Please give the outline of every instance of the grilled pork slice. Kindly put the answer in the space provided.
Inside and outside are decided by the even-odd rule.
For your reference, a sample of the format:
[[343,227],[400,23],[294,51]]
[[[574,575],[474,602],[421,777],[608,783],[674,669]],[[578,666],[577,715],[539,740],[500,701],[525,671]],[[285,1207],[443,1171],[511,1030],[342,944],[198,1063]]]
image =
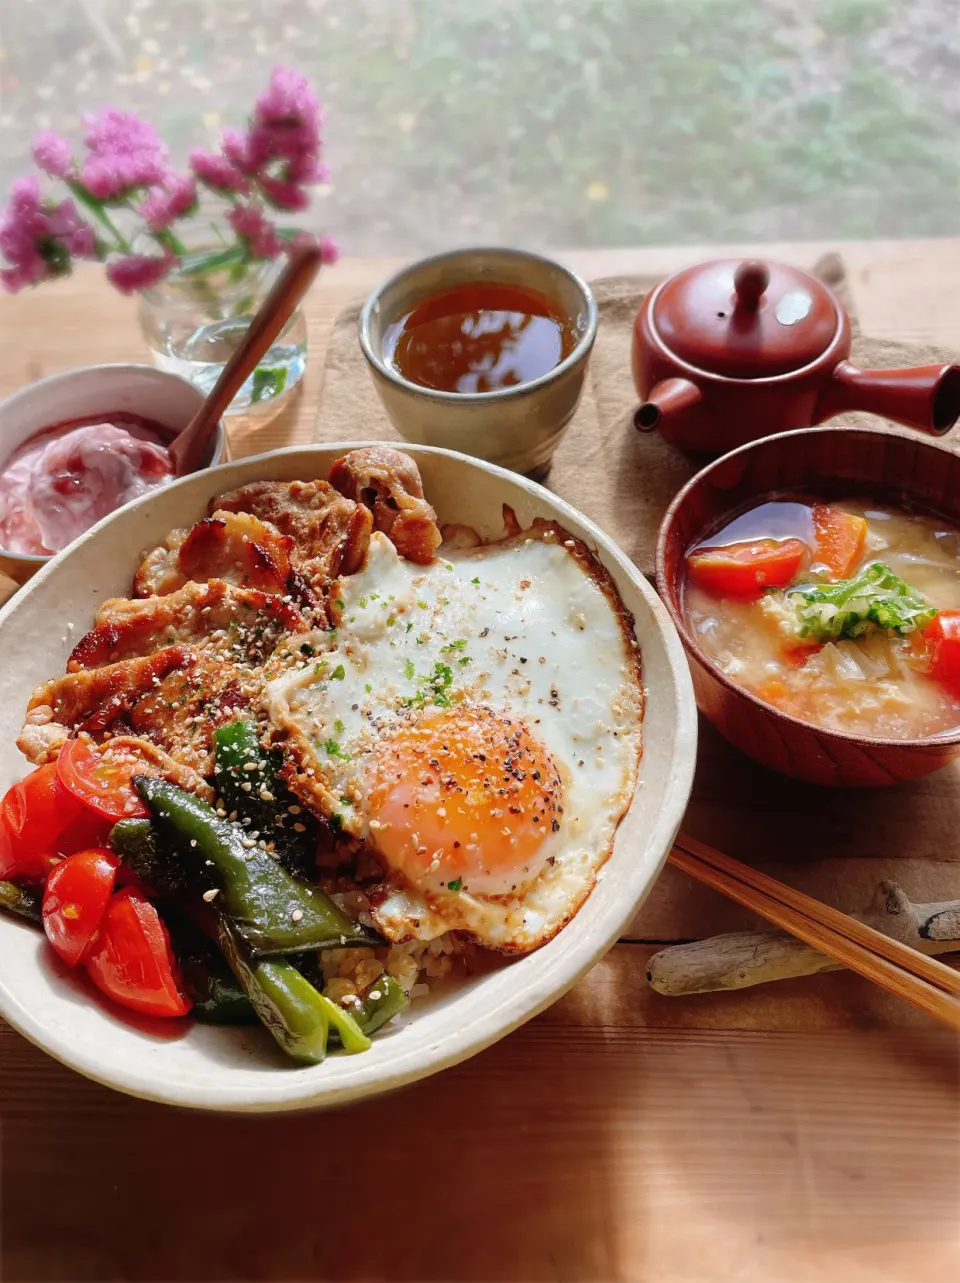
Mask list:
[[209,645],[235,664],[262,664],[285,632],[305,632],[309,625],[301,610],[289,600],[257,590],[239,588],[216,578],[204,584],[190,582],[170,594],[137,599],[108,599],[95,615],[94,628],[83,637],[72,652],[67,665],[68,672],[97,667],[131,657],[142,656],[171,645]]
[[330,473],[330,482],[341,494],[370,508],[375,529],[387,535],[401,556],[419,564],[429,564],[441,542],[436,512],[425,499],[419,470],[410,456],[385,446],[371,446],[354,450],[335,462]]
[[246,713],[262,687],[261,670],[233,662],[215,647],[176,645],[161,650],[152,655],[127,659],[98,668],[71,672],[39,686],[31,698],[18,745],[28,758],[38,764],[52,759],[69,735],[83,731],[100,740],[132,732],[165,751],[172,759],[202,776],[212,770],[213,734],[218,726]]
[[211,511],[248,513],[273,526],[282,534],[292,538],[296,545],[296,559],[300,568],[316,589],[321,589],[342,574],[353,574],[365,561],[372,525],[372,515],[363,505],[343,496],[325,481],[294,482],[256,482],[217,497],[211,504]]
[[281,595],[288,591],[295,548],[293,540],[250,513],[216,512],[201,520],[188,531],[173,531],[165,543],[148,554],[135,576],[133,588],[135,597],[166,595],[192,581],[219,579],[236,586]]

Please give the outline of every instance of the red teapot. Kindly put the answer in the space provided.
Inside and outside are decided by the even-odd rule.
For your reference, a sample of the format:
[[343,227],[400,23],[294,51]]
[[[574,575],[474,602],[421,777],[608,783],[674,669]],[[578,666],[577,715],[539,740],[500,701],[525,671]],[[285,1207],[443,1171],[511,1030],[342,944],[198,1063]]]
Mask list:
[[669,277],[646,296],[635,320],[632,350],[633,378],[642,403],[633,418],[638,431],[655,431],[684,451],[722,453],[771,433],[810,426],[847,411],[867,411],[937,436],[948,431],[960,416],[960,365],[951,364],[902,369],[860,370],[849,361],[851,338],[849,318],[839,300],[825,284],[801,269],[775,262],[727,259],[699,264]]

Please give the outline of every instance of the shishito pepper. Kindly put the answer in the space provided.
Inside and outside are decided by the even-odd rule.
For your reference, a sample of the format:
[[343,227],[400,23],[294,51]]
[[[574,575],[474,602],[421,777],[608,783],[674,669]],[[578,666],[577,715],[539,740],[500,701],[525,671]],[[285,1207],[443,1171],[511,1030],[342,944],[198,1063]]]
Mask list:
[[42,915],[41,911],[43,894],[42,888],[26,888],[20,887],[9,881],[0,881],[0,909],[38,925],[42,925]]
[[206,1023],[235,1025],[257,1023],[257,1013],[217,945],[209,935],[218,931],[213,914],[205,914],[200,926],[182,910],[170,904],[163,904],[162,917],[169,931],[175,955],[179,964],[185,988],[193,1001],[192,1015]]
[[242,827],[221,818],[202,800],[166,781],[140,775],[133,780],[137,792],[149,808],[161,836],[184,852],[193,852],[199,862],[210,862],[209,871],[218,888],[216,909],[225,918],[252,957],[267,957],[318,949],[383,943],[375,932],[349,919],[327,895],[288,874],[272,856],[244,834]]
[[359,1007],[351,1012],[357,1023],[366,1035],[372,1034],[397,1015],[409,1004],[409,997],[397,980],[387,974],[383,974],[371,984]]
[[251,829],[270,833],[281,861],[292,873],[308,872],[313,864],[317,838],[317,825],[313,817],[299,810],[290,815],[288,807],[296,802],[279,776],[280,754],[262,748],[256,723],[250,720],[240,719],[218,727],[214,734],[216,789],[227,811],[249,820]]
[[219,941],[223,953],[259,1018],[285,1053],[294,1059],[309,1063],[318,1063],[325,1058],[331,1025],[335,1030],[344,1050],[350,1054],[369,1050],[370,1041],[349,1014],[319,992],[291,962],[284,958],[249,959],[245,956],[233,928],[221,917]]

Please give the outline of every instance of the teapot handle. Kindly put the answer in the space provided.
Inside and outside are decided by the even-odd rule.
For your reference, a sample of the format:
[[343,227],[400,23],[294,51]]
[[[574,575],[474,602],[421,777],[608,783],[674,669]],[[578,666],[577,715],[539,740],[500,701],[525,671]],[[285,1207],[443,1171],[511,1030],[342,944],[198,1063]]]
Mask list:
[[756,311],[759,307],[760,301],[769,283],[770,276],[769,269],[765,263],[759,260],[745,260],[738,265],[734,275],[734,284],[737,311],[742,308],[751,311]]

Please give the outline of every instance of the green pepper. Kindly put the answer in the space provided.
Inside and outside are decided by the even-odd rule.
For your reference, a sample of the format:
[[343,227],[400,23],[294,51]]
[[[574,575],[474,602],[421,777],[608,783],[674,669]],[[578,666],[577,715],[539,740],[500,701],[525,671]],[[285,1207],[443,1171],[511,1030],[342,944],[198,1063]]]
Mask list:
[[352,1012],[358,1025],[367,1036],[373,1033],[402,1011],[409,1003],[409,997],[397,980],[384,973],[370,985],[359,1007]]
[[164,895],[176,895],[185,891],[192,882],[204,883],[199,889],[212,885],[209,879],[204,880],[195,868],[173,849],[164,849],[158,841],[152,820],[145,818],[119,820],[111,829],[108,840],[111,848],[138,877],[151,888]]
[[[249,828],[272,840],[282,863],[293,873],[304,873],[312,867],[319,828],[314,818],[302,810],[289,814],[289,807],[296,802],[278,774],[283,755],[262,749],[256,724],[249,720],[237,720],[217,728],[214,734],[216,788],[226,810],[250,821]],[[293,829],[294,824],[300,824],[300,831]]]
[[263,957],[334,947],[382,944],[381,938],[373,931],[351,920],[324,892],[292,877],[263,849],[246,836],[240,826],[221,818],[201,799],[161,779],[139,775],[132,780],[138,793],[149,807],[162,839],[210,864],[209,872],[217,884],[216,910],[226,918],[252,956]]
[[330,1026],[334,1027],[346,1052],[351,1053],[366,1051],[372,1044],[349,1015],[320,993],[289,960],[282,958],[251,960],[246,957],[231,926],[221,917],[219,941],[225,957],[260,1019],[286,1054],[299,1061],[314,1064],[325,1059]]
[[41,889],[20,887],[9,881],[0,881],[0,908],[8,913],[42,926],[42,916],[41,912],[43,893]]
[[[208,1023],[237,1025],[257,1023],[257,1014],[220,950],[206,932],[183,911],[166,903],[162,908],[162,918],[170,933],[173,950],[180,967],[185,986],[194,1004],[191,1014]],[[211,922],[202,922],[216,937],[217,925],[210,914]]]

